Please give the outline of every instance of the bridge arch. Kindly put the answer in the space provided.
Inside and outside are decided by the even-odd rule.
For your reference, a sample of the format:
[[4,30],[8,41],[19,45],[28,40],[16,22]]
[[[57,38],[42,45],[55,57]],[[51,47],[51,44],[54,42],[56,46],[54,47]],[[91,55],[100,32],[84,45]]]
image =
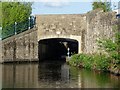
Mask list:
[[60,36],[56,35],[52,36],[54,35],[50,36],[42,36],[42,38],[39,38],[38,41],[39,42],[38,49],[38,55],[40,60],[44,60],[47,59],[45,60],[54,59],[65,59],[68,54],[67,55],[68,51],[68,47],[70,49],[69,52],[70,54],[69,55],[80,53],[81,53],[81,36],[66,36],[58,35]]

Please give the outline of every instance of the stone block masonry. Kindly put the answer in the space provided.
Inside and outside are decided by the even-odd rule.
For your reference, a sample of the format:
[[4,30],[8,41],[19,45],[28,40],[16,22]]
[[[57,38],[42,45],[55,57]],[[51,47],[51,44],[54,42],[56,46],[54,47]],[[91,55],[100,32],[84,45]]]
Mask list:
[[[33,61],[38,60],[38,42],[43,39],[58,38],[67,38],[77,40],[79,43],[79,53],[94,53],[99,52],[98,47],[97,40],[105,38],[109,38],[113,40],[114,40],[114,35],[113,26],[116,25],[117,20],[116,18],[116,14],[113,12],[106,12],[106,13],[99,9],[98,10],[94,10],[89,12],[85,14],[77,14],[65,15],[67,14],[59,15],[36,15],[36,28],[31,29],[26,31],[3,40],[2,43],[2,58],[3,58],[0,62],[4,62],[21,61]],[[60,34],[58,36],[57,33],[59,30]],[[73,38],[73,37],[77,37],[78,38]]]
[[113,27],[118,24],[115,23],[117,22],[116,15],[114,12],[103,12],[103,11],[99,9],[97,10],[91,11],[86,14],[86,25],[87,29],[85,31],[84,37],[85,37],[84,41],[85,45],[84,50],[85,53],[94,53],[98,52],[98,45],[97,40],[105,38],[103,39],[113,39],[114,41],[114,34]]
[[16,35],[15,35],[4,40],[3,39],[2,45],[3,43],[3,56],[4,62],[20,61],[34,61],[38,60],[38,54],[37,56],[38,52],[38,48],[37,37],[37,28],[33,28],[35,29],[31,29],[24,32],[20,34]]
[[38,41],[43,37],[47,36],[46,37],[51,35],[51,37],[55,35],[57,31],[60,31],[60,36],[65,36],[70,35],[77,36],[81,36],[81,38],[79,38],[81,42],[81,47],[82,53],[94,53],[98,52],[98,45],[97,40],[101,39],[106,38],[114,39],[114,34],[113,27],[116,23],[117,21],[116,17],[116,13],[112,12],[103,12],[103,10],[99,9],[88,12],[89,13],[84,14],[73,14],[67,15],[69,14],[55,15],[39,15],[35,16],[37,17],[38,37]]

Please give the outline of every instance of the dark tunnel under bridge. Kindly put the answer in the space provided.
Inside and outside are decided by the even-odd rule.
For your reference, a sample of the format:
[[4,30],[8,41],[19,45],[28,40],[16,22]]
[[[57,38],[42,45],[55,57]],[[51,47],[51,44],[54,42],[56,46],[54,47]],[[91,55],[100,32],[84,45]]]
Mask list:
[[[68,52],[69,52],[69,56],[71,56],[73,54],[77,54],[78,52],[78,41],[73,39],[63,38],[52,38],[48,39],[44,39],[39,41],[38,53],[39,57],[39,61],[44,61],[49,60],[47,61],[56,60],[60,60],[65,61],[67,56],[68,56]],[[69,47],[69,51],[68,49]]]

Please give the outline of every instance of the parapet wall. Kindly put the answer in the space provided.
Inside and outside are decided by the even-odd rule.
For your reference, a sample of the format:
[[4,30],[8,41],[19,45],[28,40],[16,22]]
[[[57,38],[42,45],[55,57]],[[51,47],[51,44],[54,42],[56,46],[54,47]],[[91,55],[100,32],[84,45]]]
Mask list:
[[59,31],[60,33],[60,35],[75,35],[80,36],[82,31],[86,29],[86,24],[85,26],[86,20],[86,16],[81,14],[72,14],[70,15],[64,14],[62,15],[38,15],[36,16],[37,20],[36,23],[37,21],[37,26],[39,31],[38,32],[39,36],[38,34],[38,37],[41,35],[45,36],[50,35],[56,35],[56,32]]
[[5,62],[10,62],[14,60],[15,61],[32,60],[33,61],[38,59],[38,54],[37,56],[38,52],[37,53],[38,49],[37,36],[37,28],[32,28],[34,29],[28,30],[20,34],[16,35],[13,36],[3,40],[2,42],[3,48],[2,46],[3,50],[2,52],[3,56],[2,54],[4,61]]

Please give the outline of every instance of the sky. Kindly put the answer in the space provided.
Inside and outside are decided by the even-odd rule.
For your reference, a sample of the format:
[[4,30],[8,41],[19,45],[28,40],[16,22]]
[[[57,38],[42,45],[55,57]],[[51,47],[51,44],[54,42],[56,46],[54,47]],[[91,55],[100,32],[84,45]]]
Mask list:
[[[40,14],[82,14],[87,12],[91,10],[92,10],[92,2],[94,1],[90,0],[89,2],[84,0],[84,2],[79,2],[81,1],[77,2],[79,1],[74,2],[74,0],[66,0],[68,1],[64,0],[42,0],[39,2],[34,2],[32,6],[32,10],[33,8],[32,13],[33,15]],[[116,1],[112,2],[112,7],[114,2],[116,6],[117,5],[118,5],[117,1],[119,0],[114,0]]]
[[50,2],[46,3],[42,2],[34,2],[32,7],[33,9],[32,14],[78,14],[85,13],[91,10],[92,10],[92,5],[91,4],[93,3],[89,2],[68,2],[70,3],[66,2],[61,2],[63,3],[55,2]]

